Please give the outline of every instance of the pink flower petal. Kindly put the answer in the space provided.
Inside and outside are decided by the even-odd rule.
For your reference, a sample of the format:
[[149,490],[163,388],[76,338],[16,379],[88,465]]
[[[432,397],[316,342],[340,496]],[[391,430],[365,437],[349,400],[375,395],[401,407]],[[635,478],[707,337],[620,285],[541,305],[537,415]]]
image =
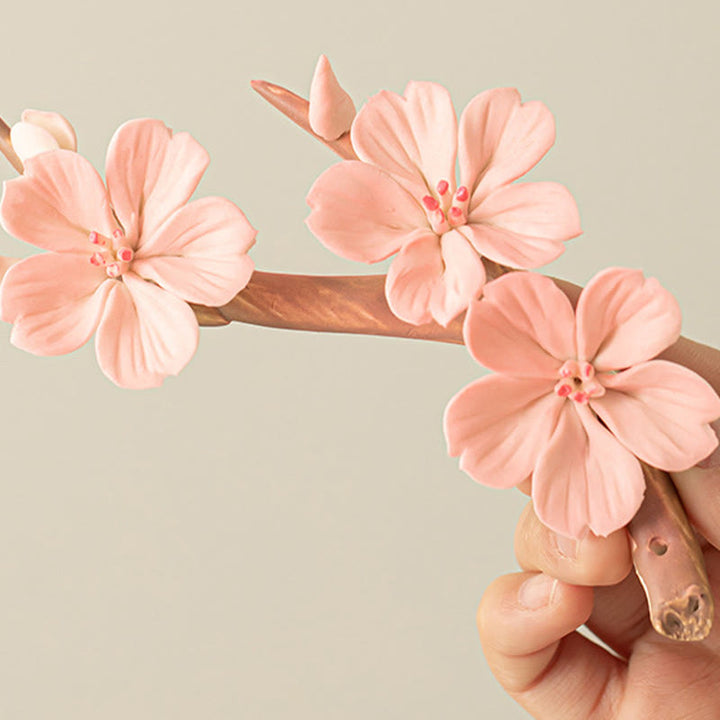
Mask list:
[[385,291],[389,307],[396,316],[408,323],[419,325],[432,321],[432,302],[435,288],[443,273],[443,262],[439,237],[433,233],[429,232],[404,246],[390,265],[386,278]]
[[720,417],[720,400],[710,385],[700,376],[684,367],[667,361],[655,360],[638,365],[615,375],[602,376],[602,381],[608,390],[604,396],[591,400],[591,406],[617,438],[638,457],[651,465],[667,471],[680,471],[689,468],[710,454],[717,446],[719,440],[708,423]]
[[22,112],[21,119],[24,123],[29,123],[42,128],[49,132],[57,142],[59,148],[73,151],[77,151],[77,138],[73,127],[69,121],[62,115],[56,112],[27,109]]
[[18,122],[13,125],[11,129],[10,138],[12,148],[24,163],[30,158],[43,152],[47,152],[51,150],[60,149],[60,145],[55,138],[48,130],[28,122]]
[[128,272],[123,275],[123,282],[114,282],[96,337],[96,353],[101,369],[111,380],[121,387],[139,389],[159,386],[167,376],[178,374],[190,360],[197,346],[199,333],[198,323],[190,306],[170,293]]
[[147,119],[128,121],[116,131],[109,145],[106,163],[106,177],[114,209],[125,230],[128,242],[136,249],[141,246],[143,241],[151,237],[163,222],[175,211],[187,202],[192,195],[209,163],[209,156],[203,147],[187,133],[175,134],[160,121]]
[[350,96],[340,85],[326,56],[321,55],[317,63],[312,80],[309,97],[308,120],[314,133],[327,140],[335,140],[349,130],[356,113],[354,104]]
[[623,268],[609,268],[597,274],[587,285],[580,296],[577,307],[577,344],[580,359],[592,361],[597,370],[615,370],[630,367],[654,357],[677,340],[680,334],[681,315],[677,300],[653,278],[644,278],[642,271]]
[[636,458],[627,450],[593,417],[588,408],[566,401],[554,434],[541,455],[532,478],[532,494],[535,511],[542,522],[556,532],[568,537],[581,538],[589,528],[595,535],[606,536],[627,524],[636,513],[642,501],[645,485],[640,466]]
[[308,194],[307,201],[312,211],[306,222],[312,233],[329,249],[344,258],[370,263],[382,260],[398,251],[418,229],[430,231],[425,212],[393,179],[379,169],[358,161],[345,161],[332,166],[317,179]]
[[407,85],[404,97],[388,91],[383,91],[371,98],[356,116],[351,132],[353,146],[361,160],[373,164],[388,173],[418,201],[436,188],[438,181],[443,180],[450,182],[450,192],[454,191],[456,152],[457,148],[457,122],[454,109],[448,91],[437,83],[423,82],[412,82]]
[[520,379],[497,375],[488,375],[470,384],[452,398],[445,411],[444,426],[449,455],[460,456],[460,467],[479,483],[498,488],[507,488],[517,485],[529,476],[552,433],[565,401],[553,394],[553,383],[543,379]]
[[256,232],[240,209],[227,199],[216,197],[208,197],[190,203],[177,211],[137,253],[131,269],[143,278],[152,280],[186,301],[212,306],[224,305],[248,284],[254,265],[246,253],[254,243]]
[[11,342],[19,348],[38,355],[57,355],[71,352],[85,343],[96,329],[109,288],[104,271],[91,265],[85,256],[66,254],[45,253],[27,258],[12,266],[7,273],[0,289],[0,304],[3,320],[14,323]]
[[460,174],[462,183],[468,187],[471,193],[470,210],[474,209],[491,191],[516,179],[535,166],[555,141],[555,128],[553,116],[545,105],[536,101],[521,104],[519,92],[512,88],[499,88],[486,91],[473,98],[463,112],[460,120],[459,151]]
[[444,234],[441,239],[441,253],[444,269],[437,282],[431,298],[431,313],[433,318],[443,326],[447,326],[457,315],[466,310],[470,302],[478,298],[486,281],[486,274],[481,258],[463,235],[454,230]]
[[470,305],[464,326],[464,339],[469,351],[478,362],[489,369],[522,377],[556,378],[563,361],[575,357],[574,336],[574,315],[572,307],[566,296],[549,278],[533,273],[510,273],[486,285],[483,299]]
[[574,198],[564,186],[549,182],[523,183],[500,187],[488,196],[468,217],[469,230],[472,234],[472,240],[480,253],[497,262],[519,268],[533,268],[542,266],[557,258],[564,250],[562,243],[580,234],[581,230],[578,210]]
[[28,159],[25,164],[25,175],[4,183],[4,192],[0,208],[0,221],[9,234],[38,247],[57,252],[91,252],[88,236],[93,229],[109,238],[117,225],[113,218],[106,189],[98,173],[85,158],[70,150],[55,150]]

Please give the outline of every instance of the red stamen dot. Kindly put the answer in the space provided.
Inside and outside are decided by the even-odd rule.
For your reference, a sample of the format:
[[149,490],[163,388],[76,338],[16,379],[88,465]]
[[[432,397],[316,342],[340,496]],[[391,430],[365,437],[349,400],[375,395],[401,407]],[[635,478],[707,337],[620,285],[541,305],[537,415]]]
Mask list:
[[577,391],[579,392],[575,392],[572,396],[572,399],[577,402],[582,403],[586,402],[588,398],[588,396],[585,392]]
[[570,395],[571,391],[571,387],[568,385],[561,385],[556,391],[558,396],[563,397],[567,397]]
[[429,195],[427,195],[422,198],[422,202],[429,211],[436,211],[439,207],[439,203],[437,199]]
[[573,374],[572,373],[571,369],[567,367],[563,367],[560,372],[561,377],[562,377],[566,378],[571,376]]
[[462,215],[462,210],[456,206],[452,206],[449,211],[450,215],[457,218],[458,217]]
[[584,367],[584,375],[589,378],[592,374],[593,368],[591,364],[587,363]]
[[118,257],[121,261],[126,262],[130,262],[133,257],[133,249],[126,247],[124,247],[119,249],[118,253]]
[[118,277],[121,274],[119,265],[116,263],[109,264],[106,269],[106,272],[109,277],[114,278]]
[[118,229],[115,229],[113,232],[113,236],[115,239],[119,239],[123,237],[123,233],[122,230]]
[[89,259],[90,263],[95,266],[101,266],[105,264],[105,259],[101,253],[94,253]]
[[93,244],[99,244],[98,233],[95,231],[91,231],[89,234],[89,242]]
[[437,190],[438,194],[442,196],[448,191],[449,187],[449,183],[445,180],[442,180],[438,182],[437,186]]
[[464,186],[460,186],[457,190],[455,195],[456,199],[462,202],[466,201],[469,196],[468,188]]

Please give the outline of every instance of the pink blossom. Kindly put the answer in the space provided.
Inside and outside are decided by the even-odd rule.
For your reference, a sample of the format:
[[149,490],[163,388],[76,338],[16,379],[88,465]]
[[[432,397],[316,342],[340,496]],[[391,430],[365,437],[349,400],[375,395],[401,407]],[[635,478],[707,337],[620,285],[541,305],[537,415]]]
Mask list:
[[[521,103],[518,91],[510,88],[489,90],[473,98],[463,112],[458,125],[448,91],[433,82],[410,82],[403,97],[385,90],[369,100],[352,122],[351,140],[360,161],[344,161],[328,169],[316,181],[307,198],[312,211],[306,223],[325,246],[344,258],[374,263],[398,253],[389,268],[385,297],[396,316],[412,324],[423,324],[434,319],[445,326],[481,294],[486,278],[481,257],[515,268],[536,268],[557,258],[564,250],[563,242],[581,233],[576,203],[564,186],[550,182],[512,183],[540,161],[555,140],[554,120],[546,106],[539,102]],[[460,185],[456,185],[455,160],[459,161]]]
[[719,442],[709,423],[720,416],[720,399],[705,380],[683,366],[653,358],[679,338],[681,318],[677,301],[654,279],[645,279],[640,271],[612,267],[596,275],[582,292],[576,309],[550,279],[533,273],[511,273],[488,285],[483,299],[470,305],[464,327],[465,343],[476,361],[498,374],[486,375],[460,391],[448,404],[444,422],[450,455],[460,457],[460,467],[478,482],[497,488],[513,487],[531,476],[534,507],[542,522],[560,534],[580,538],[588,529],[603,537],[630,522],[642,501],[645,484],[638,459],[666,471],[686,470],[710,454]]
[[45,152],[27,159],[24,175],[5,184],[0,210],[2,225],[11,235],[50,252],[32,256],[9,268],[0,288],[0,310],[3,320],[13,323],[11,341],[18,347],[39,355],[67,354],[84,344],[96,330],[96,355],[102,371],[119,386],[134,388],[158,386],[166,376],[177,374],[192,357],[198,342],[198,323],[189,302],[213,306],[223,305],[248,283],[254,265],[246,253],[254,242],[255,232],[239,208],[224,198],[210,197],[188,202],[209,162],[208,154],[188,133],[173,134],[161,121],[133,120],[118,128],[109,146],[106,164],[107,188],[91,164],[77,153],[62,149]]

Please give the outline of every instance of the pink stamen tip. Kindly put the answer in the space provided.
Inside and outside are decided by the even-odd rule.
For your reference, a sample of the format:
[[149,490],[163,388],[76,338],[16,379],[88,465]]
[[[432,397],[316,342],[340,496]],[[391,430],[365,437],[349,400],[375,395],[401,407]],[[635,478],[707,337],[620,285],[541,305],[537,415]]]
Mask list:
[[572,395],[572,399],[577,402],[582,403],[587,402],[588,397],[587,393],[579,391],[577,392],[576,392]]
[[460,186],[457,190],[455,194],[456,199],[462,202],[466,201],[469,196],[469,192],[466,186]]
[[122,230],[116,228],[113,232],[113,238],[118,239],[122,238],[123,234]]
[[89,259],[91,264],[97,267],[105,265],[105,260],[104,256],[100,253],[94,253]]
[[453,217],[457,218],[461,216],[462,214],[462,210],[456,206],[452,206],[449,212]]
[[561,397],[567,397],[570,395],[571,391],[571,387],[568,385],[561,385],[556,391],[557,395]]
[[89,242],[93,244],[99,244],[98,232],[94,231],[89,232]]
[[122,247],[124,248],[120,248],[117,254],[119,259],[124,262],[130,262],[132,259],[134,254],[132,249],[127,247]]
[[429,195],[427,195],[422,198],[422,202],[429,211],[436,211],[439,207],[439,203],[437,199]]
[[567,367],[563,367],[560,372],[561,377],[562,377],[566,378],[571,376],[572,375],[572,371],[568,368]]
[[116,263],[109,264],[106,269],[106,272],[109,277],[114,278],[118,277],[121,274],[119,265]]
[[587,363],[586,365],[585,363],[583,370],[585,377],[589,378],[591,375],[593,371],[593,367],[591,364]]
[[437,187],[437,191],[439,195],[443,196],[448,191],[449,187],[449,183],[445,180],[442,180],[438,182]]

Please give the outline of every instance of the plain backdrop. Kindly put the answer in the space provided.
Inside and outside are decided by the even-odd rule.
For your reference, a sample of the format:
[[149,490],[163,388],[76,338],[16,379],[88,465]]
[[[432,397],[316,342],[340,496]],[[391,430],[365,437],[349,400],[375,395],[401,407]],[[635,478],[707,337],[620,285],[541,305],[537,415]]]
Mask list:
[[[494,491],[475,485],[446,454],[440,421],[447,400],[481,372],[462,347],[390,339],[306,334],[235,325],[203,331],[199,351],[186,370],[154,391],[120,391],[100,373],[91,343],[71,356],[39,359],[11,347],[7,325],[0,329],[2,479],[0,497],[0,713],[1,720],[467,719],[527,718],[493,681],[477,642],[474,615],[483,590],[497,575],[515,570],[513,528],[526,499],[515,491]],[[25,107],[60,110],[75,124],[82,152],[100,169],[114,128],[129,118],[151,116],[193,134],[213,156],[198,195],[223,194],[239,204],[260,232],[253,256],[259,270],[328,274],[385,272],[339,259],[323,249],[304,226],[306,193],[313,181],[336,158],[252,93],[248,81],[263,77],[306,95],[317,56],[324,51],[358,105],[382,88],[401,92],[409,79],[438,81],[450,89],[458,110],[483,89],[509,85],[549,106],[557,118],[558,143],[529,177],[566,183],[578,200],[585,232],[548,271],[582,284],[606,265],[641,267],[678,295],[688,336],[720,345],[717,279],[718,246],[718,3],[521,1],[228,2],[40,0],[2,5],[0,113],[11,124]],[[2,233],[0,253],[19,256],[32,251]],[[3,160],[0,179],[15,176]]]

